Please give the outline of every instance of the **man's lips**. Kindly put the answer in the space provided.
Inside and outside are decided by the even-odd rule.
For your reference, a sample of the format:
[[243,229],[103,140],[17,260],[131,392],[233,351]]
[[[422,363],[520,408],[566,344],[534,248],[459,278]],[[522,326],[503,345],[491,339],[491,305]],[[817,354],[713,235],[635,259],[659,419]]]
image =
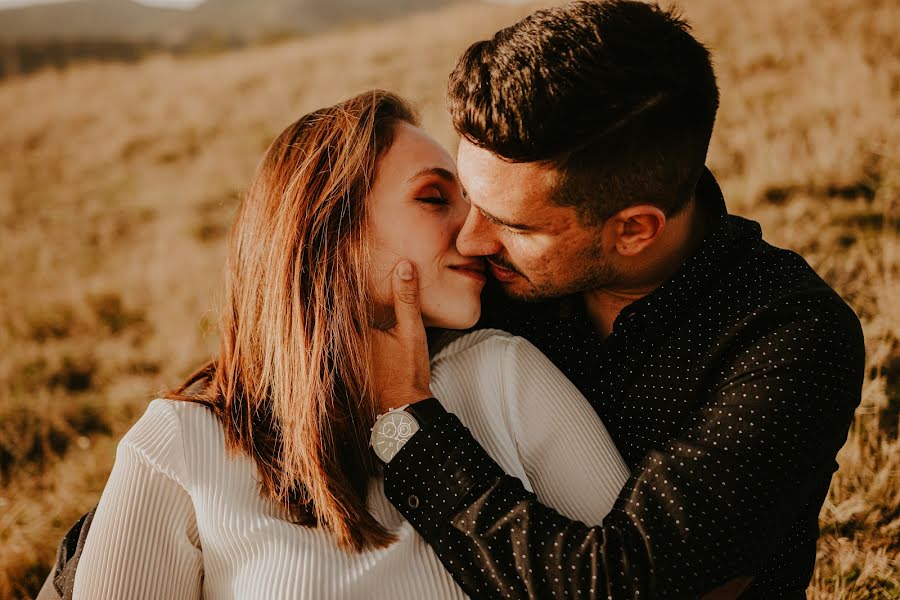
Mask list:
[[492,275],[500,282],[510,282],[519,277],[517,272],[498,266],[492,262],[488,261]]

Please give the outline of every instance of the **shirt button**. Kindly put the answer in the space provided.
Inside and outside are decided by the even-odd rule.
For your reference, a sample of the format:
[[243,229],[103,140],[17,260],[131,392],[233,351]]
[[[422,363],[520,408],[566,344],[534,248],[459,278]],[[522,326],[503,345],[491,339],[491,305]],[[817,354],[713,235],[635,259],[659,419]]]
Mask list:
[[408,498],[408,506],[413,509],[414,509],[418,508],[420,502],[418,497],[415,495],[410,495]]

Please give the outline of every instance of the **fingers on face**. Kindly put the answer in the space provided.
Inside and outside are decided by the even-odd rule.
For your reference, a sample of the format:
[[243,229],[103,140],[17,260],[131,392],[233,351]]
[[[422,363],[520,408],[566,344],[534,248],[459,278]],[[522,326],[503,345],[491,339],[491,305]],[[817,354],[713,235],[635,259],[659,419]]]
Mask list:
[[403,305],[416,305],[418,300],[418,289],[416,279],[416,271],[414,266],[411,262],[403,260],[395,267],[396,279],[394,288],[396,297]]
[[398,325],[404,328],[415,327],[416,323],[421,329],[421,317],[419,303],[419,292],[415,266],[409,261],[404,260],[399,263],[395,269],[395,277],[393,282],[395,311]]

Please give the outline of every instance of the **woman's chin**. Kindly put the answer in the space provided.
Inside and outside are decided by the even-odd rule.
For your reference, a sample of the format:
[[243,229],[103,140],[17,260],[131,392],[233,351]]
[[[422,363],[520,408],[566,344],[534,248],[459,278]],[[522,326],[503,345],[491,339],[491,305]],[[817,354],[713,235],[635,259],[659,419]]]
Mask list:
[[434,313],[423,311],[423,322],[426,327],[433,327],[447,329],[462,330],[471,328],[477,323],[480,317],[480,304],[472,310],[466,311],[442,311]]

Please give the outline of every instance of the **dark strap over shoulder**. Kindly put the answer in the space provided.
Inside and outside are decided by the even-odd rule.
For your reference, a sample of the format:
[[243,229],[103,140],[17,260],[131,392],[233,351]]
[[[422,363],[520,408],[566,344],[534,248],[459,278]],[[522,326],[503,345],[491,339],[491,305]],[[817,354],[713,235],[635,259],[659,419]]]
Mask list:
[[44,583],[35,600],[72,600],[76,570],[96,508],[96,506],[78,520],[66,534],[58,547],[54,566]]

